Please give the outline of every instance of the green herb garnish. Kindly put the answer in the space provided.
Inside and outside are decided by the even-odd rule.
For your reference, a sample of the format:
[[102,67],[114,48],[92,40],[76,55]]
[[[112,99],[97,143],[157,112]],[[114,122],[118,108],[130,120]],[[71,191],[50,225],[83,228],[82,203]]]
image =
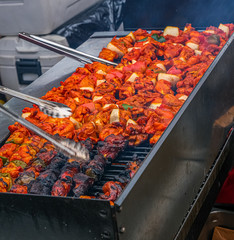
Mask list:
[[151,37],[152,38],[157,41],[163,43],[161,42],[165,42],[167,40],[162,36],[159,37],[157,34],[152,34]]
[[133,107],[133,106],[126,104],[122,104],[123,107],[126,111],[128,108],[132,109]]
[[142,42],[147,40],[149,38],[147,37],[145,38],[144,38],[140,40],[138,40],[138,42]]

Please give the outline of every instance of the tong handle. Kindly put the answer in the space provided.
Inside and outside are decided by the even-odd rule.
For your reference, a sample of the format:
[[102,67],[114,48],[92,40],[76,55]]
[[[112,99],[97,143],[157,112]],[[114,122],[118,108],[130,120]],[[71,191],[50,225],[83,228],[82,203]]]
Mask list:
[[[23,32],[18,34],[19,37],[30,42],[45,48],[55,52],[61,54],[79,61],[85,63],[91,63],[91,61],[101,62],[101,63],[114,66],[117,66],[117,64],[113,62],[103,59],[96,57],[91,55],[62,45],[40,37],[26,33]],[[85,58],[89,59],[89,61],[85,59]]]
[[0,92],[17,98],[27,101],[34,104],[39,105],[43,102],[45,104],[42,99],[37,98],[27,95],[23,93],[19,92],[16,91],[3,86],[0,86]]
[[54,102],[45,100],[38,98],[19,92],[13,90],[6,87],[0,85],[0,92],[26,101],[37,105],[39,106],[40,110],[49,115],[53,117],[59,117],[59,118],[63,117],[67,117],[71,115],[71,111],[70,108],[65,105],[61,103]]

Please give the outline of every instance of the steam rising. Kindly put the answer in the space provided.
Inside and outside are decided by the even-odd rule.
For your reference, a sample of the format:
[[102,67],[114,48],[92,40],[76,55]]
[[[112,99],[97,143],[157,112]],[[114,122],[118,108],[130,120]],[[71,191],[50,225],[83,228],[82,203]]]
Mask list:
[[229,23],[234,22],[234,0],[182,0],[178,1],[174,0],[166,0],[162,1],[154,0],[146,0],[142,1],[138,0],[128,0],[125,5],[124,20],[124,26],[126,30],[141,28],[148,29],[161,29],[168,25],[177,26],[183,28],[186,23],[191,23],[193,27],[205,28],[209,26],[214,26],[218,27],[220,23]]

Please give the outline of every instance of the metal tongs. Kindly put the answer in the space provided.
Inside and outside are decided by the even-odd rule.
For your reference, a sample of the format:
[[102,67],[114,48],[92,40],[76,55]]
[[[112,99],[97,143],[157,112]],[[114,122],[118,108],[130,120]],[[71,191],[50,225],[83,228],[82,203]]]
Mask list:
[[41,111],[50,116],[58,118],[63,118],[68,117],[72,114],[71,109],[67,106],[61,103],[54,102],[41,99],[19,92],[13,90],[3,86],[0,86],[0,92],[17,98],[21,99],[34,104],[38,105]]
[[18,34],[19,38],[21,38],[35,44],[55,52],[59,54],[61,54],[79,61],[86,64],[87,63],[91,63],[95,61],[98,62],[109,65],[116,66],[119,64],[100,58],[96,57],[91,55],[62,45],[43,38],[23,32]]
[[65,155],[70,158],[74,158],[83,161],[88,161],[89,159],[89,153],[87,149],[78,142],[73,141],[69,139],[64,139],[55,135],[53,136],[44,131],[38,127],[12,112],[4,107],[4,106],[0,105],[0,111],[2,112],[11,118],[23,125],[30,130],[49,141],[50,142],[55,146],[57,150],[61,152]]

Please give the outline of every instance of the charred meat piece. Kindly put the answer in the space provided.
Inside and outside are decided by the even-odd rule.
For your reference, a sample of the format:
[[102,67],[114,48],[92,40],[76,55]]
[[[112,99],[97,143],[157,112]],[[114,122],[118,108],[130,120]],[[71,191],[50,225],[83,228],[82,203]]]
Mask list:
[[89,138],[85,139],[87,140],[81,141],[79,142],[86,147],[89,151],[93,150],[94,146],[94,142]]
[[100,198],[103,199],[111,201],[115,201],[120,195],[122,191],[123,187],[121,183],[116,181],[115,182],[113,181],[107,181],[109,182],[105,183],[102,189],[103,189],[104,194],[101,195]]
[[67,182],[60,179],[58,180],[57,180],[53,186],[51,193],[52,196],[62,196],[66,197],[70,191],[72,184],[72,182]]
[[85,172],[86,174],[87,175],[94,179],[95,179],[95,181],[99,180],[102,175],[103,175],[105,166],[106,166],[106,161],[103,157],[102,155],[96,155],[92,161],[88,164]]
[[63,157],[56,155],[51,161],[50,165],[47,167],[50,169],[61,169],[65,164],[67,160],[67,158],[65,157]]
[[74,183],[75,183],[75,187],[73,188],[73,192],[75,197],[80,197],[81,195],[85,195],[88,190],[92,185],[94,181],[93,178],[90,177],[82,173],[79,173],[75,175],[73,179]]
[[29,187],[28,192],[32,194],[49,195],[50,195],[52,187],[57,179],[59,174],[59,170],[55,169],[47,169],[39,175],[39,176],[35,181],[31,182],[30,186]]
[[46,166],[45,162],[39,158],[36,158],[31,165],[33,167],[34,167],[37,172],[41,172],[45,170]]
[[44,182],[44,184],[48,186],[52,186],[57,179],[60,171],[57,169],[48,169],[46,170],[40,174],[38,178],[36,179],[39,181]]
[[121,135],[111,135],[107,137],[106,137],[104,141],[102,142],[98,142],[98,154],[102,155],[105,159],[112,160],[113,160],[117,157],[119,153],[125,149],[128,143],[128,141]]
[[75,173],[80,172],[80,171],[82,168],[82,164],[84,164],[83,162],[81,163],[78,161],[73,159],[69,159],[66,163],[62,170],[62,173],[65,169],[65,171],[68,170],[69,170]]
[[44,161],[46,165],[49,165],[50,164],[52,159],[56,156],[57,152],[56,151],[52,149],[48,149],[45,147],[43,147],[37,154],[36,156],[40,159]]
[[137,154],[134,154],[131,162],[128,162],[125,169],[119,175],[115,177],[115,180],[119,182],[124,185],[126,185],[131,179],[135,174],[136,172],[139,168],[142,162],[138,157]]
[[[73,180],[74,175],[79,172],[80,168],[79,165],[75,164],[73,164],[77,162],[72,162],[74,163],[67,163],[64,167],[61,174],[60,174],[59,178],[55,183],[53,186],[52,190],[51,195],[56,196],[66,196],[68,195],[70,191],[72,186]],[[73,167],[70,166],[74,165],[73,166]]]
[[43,182],[39,181],[35,181],[31,183],[28,187],[28,193],[32,194],[45,195],[50,195],[51,191],[51,188],[43,184]]
[[28,185],[28,184],[36,179],[36,176],[34,171],[28,170],[30,171],[25,171],[21,173],[20,173],[18,178],[16,178],[15,183],[18,185]]
[[86,147],[89,152],[90,158],[90,159],[93,158],[93,151],[92,151],[94,148],[94,141],[93,143],[92,139],[88,138],[86,140],[80,141],[81,145],[84,145],[85,149]]
[[100,197],[98,198],[105,199],[111,201],[115,201],[119,196],[122,191],[122,190],[135,174],[136,172],[139,168],[141,164],[141,161],[135,153],[133,156],[133,161],[132,161],[128,163],[125,170],[121,172],[118,176],[115,177],[116,181],[109,181],[104,184],[102,188],[104,193],[105,194],[100,195]]

